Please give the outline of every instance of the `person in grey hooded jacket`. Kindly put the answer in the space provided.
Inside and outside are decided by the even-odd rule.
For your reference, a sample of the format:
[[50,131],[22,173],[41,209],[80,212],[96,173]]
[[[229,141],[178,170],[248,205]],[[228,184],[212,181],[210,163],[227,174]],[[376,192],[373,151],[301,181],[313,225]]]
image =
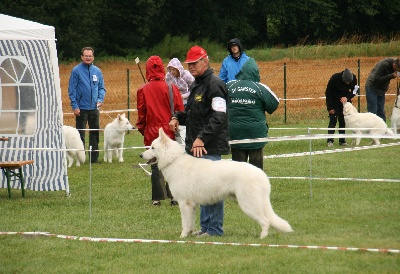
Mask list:
[[188,97],[189,97],[190,93],[190,85],[194,82],[194,78],[187,69],[186,71],[178,58],[174,58],[172,59],[171,59],[167,66],[168,71],[166,75],[165,80],[167,83],[174,84],[177,86],[182,96],[182,98],[184,106],[186,106]]
[[[260,78],[258,66],[253,58],[249,58],[243,65],[236,77],[237,80],[231,81],[227,84],[228,92],[228,124],[230,140],[240,140],[247,139],[264,138],[268,137],[268,127],[265,112],[272,114],[278,107],[279,103],[279,99],[269,87],[259,82]],[[234,144],[234,141],[231,145],[232,160],[246,162],[263,169],[263,149],[266,143],[265,140],[261,142],[241,143]]]

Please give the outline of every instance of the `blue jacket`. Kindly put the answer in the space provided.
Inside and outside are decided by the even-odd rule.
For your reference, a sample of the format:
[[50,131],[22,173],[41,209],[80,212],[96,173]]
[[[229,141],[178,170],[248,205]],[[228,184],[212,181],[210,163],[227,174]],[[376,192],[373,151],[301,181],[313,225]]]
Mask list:
[[[220,70],[219,74],[219,78],[225,82],[226,83],[232,80],[235,80],[237,75],[245,62],[249,59],[249,55],[248,57],[244,51],[243,53],[243,48],[239,39],[237,38],[233,38],[235,39],[230,40],[227,47],[230,53],[223,61]],[[232,44],[237,44],[241,53],[240,57],[236,60],[233,56],[232,58],[232,53],[230,50],[230,45]]]
[[104,79],[101,70],[93,64],[89,66],[82,63],[73,68],[71,74],[69,82],[68,92],[71,104],[72,109],[93,110],[97,109],[97,102],[103,103],[106,91],[104,84]]

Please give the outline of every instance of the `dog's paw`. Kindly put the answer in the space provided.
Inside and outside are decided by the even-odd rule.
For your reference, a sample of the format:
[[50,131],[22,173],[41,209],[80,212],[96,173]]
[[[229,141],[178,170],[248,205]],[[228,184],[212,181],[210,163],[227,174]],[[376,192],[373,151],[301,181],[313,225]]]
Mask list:
[[124,160],[125,159],[121,158],[119,160],[120,163],[124,162]]
[[189,233],[186,233],[182,232],[180,236],[180,238],[185,238],[189,236]]

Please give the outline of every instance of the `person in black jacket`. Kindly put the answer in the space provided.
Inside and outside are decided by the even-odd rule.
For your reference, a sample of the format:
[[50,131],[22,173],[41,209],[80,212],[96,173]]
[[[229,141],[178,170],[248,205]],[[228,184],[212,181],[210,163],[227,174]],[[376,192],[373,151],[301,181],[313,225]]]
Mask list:
[[[205,50],[198,46],[194,46],[188,52],[186,62],[188,65],[188,69],[195,79],[190,88],[191,92],[186,107],[184,111],[175,113],[172,117],[169,125],[172,131],[178,131],[179,124],[186,125],[185,151],[195,157],[200,157],[215,160],[221,160],[221,155],[225,155],[230,153],[228,130],[227,101],[228,93],[225,83],[214,75],[213,69],[210,68],[208,56]],[[193,233],[198,236],[206,236],[223,235],[224,202],[222,201],[215,204],[202,206],[200,208],[200,220],[201,230]]]
[[378,62],[374,67],[370,73],[367,79],[365,87],[366,89],[367,111],[375,114],[380,117],[386,122],[385,105],[385,94],[388,90],[390,81],[399,77],[400,69],[400,58],[385,58]]
[[[339,121],[339,134],[344,134],[345,122],[343,114],[343,104],[347,102],[351,103],[351,99],[357,94],[358,89],[356,76],[352,73],[350,69],[346,68],[344,71],[337,73],[333,74],[330,79],[327,86],[325,96],[326,94],[326,104],[327,110],[329,114],[329,123],[328,128],[333,128],[333,130],[328,130],[328,134],[334,134],[335,132],[334,128],[336,127],[337,121]],[[328,138],[327,141],[328,147],[333,147],[334,138]],[[344,138],[339,138],[339,145],[344,146],[348,146]]]

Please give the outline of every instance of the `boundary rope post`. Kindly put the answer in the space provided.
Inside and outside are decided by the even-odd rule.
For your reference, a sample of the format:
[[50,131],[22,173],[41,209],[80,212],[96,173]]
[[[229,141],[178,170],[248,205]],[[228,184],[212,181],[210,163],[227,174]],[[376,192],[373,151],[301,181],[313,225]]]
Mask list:
[[287,77],[286,67],[286,63],[284,63],[284,123],[288,122],[287,121],[287,103],[286,96],[287,94],[286,95],[287,89],[287,82],[286,75]]
[[[129,121],[130,119],[130,110],[129,112],[130,108],[130,71],[131,70],[127,69],[127,104],[128,112],[127,117]],[[129,134],[129,129],[127,133]]]
[[[312,140],[310,137],[309,141],[309,175],[310,191],[310,201],[312,198]],[[308,135],[310,136],[311,134],[311,128],[308,128]]]

